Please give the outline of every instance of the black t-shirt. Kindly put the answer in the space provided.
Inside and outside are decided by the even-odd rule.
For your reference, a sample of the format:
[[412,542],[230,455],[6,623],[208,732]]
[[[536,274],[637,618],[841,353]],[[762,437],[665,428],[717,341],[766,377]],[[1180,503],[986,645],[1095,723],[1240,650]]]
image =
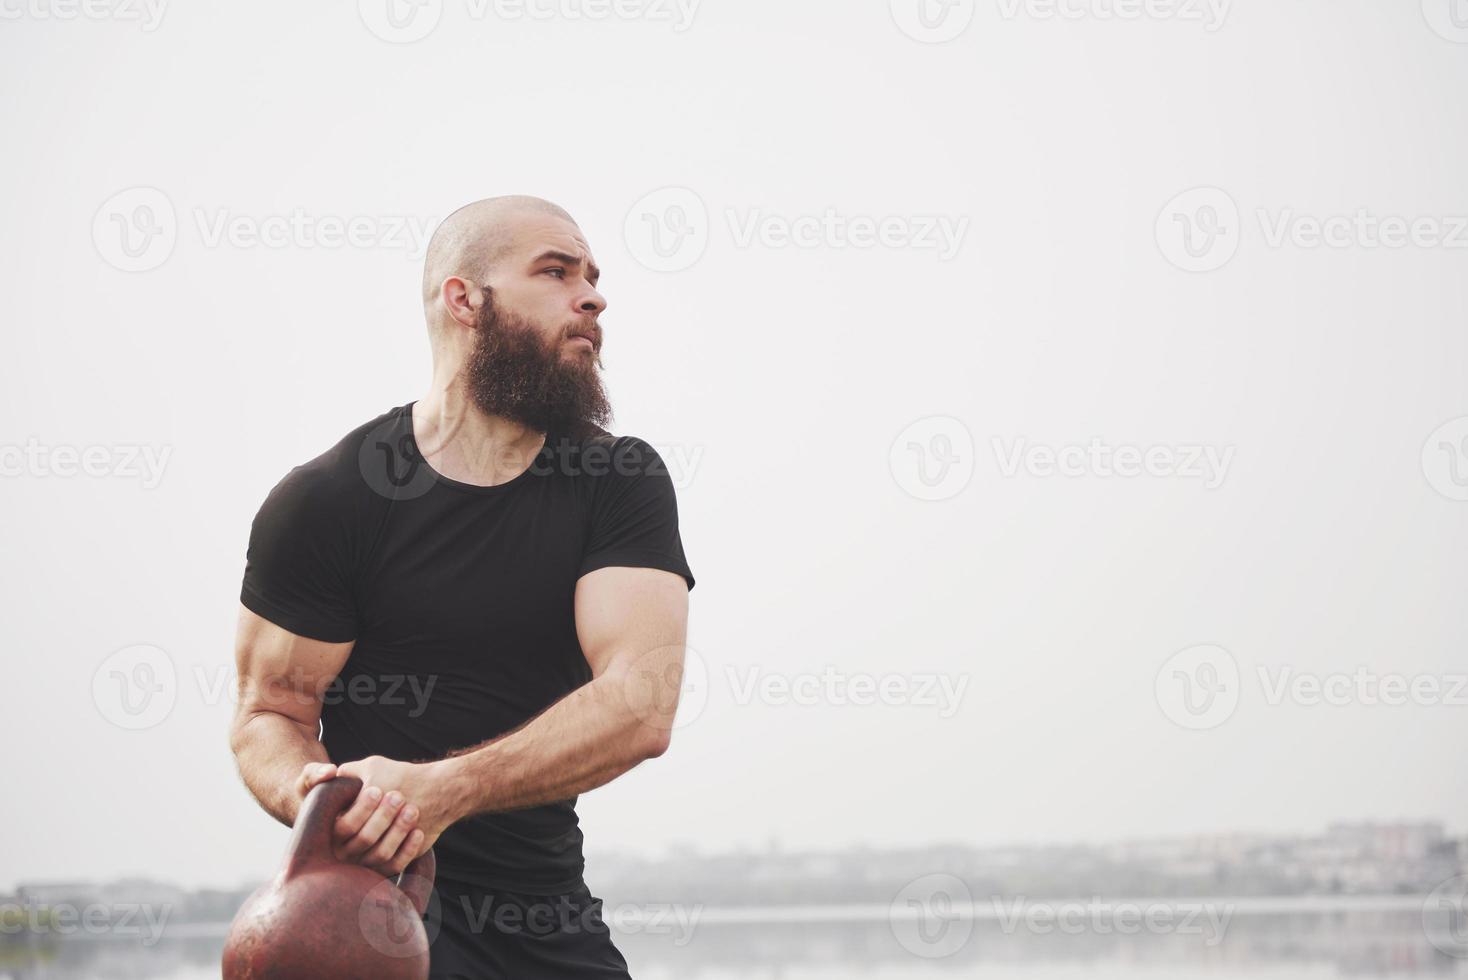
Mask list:
[[[694,584],[681,544],[673,483],[655,449],[638,437],[614,437],[592,426],[580,433],[551,432],[532,466],[516,478],[494,487],[471,486],[437,474],[423,459],[414,440],[410,403],[362,425],[321,456],[290,471],[270,493],[252,524],[241,603],[294,634],[329,642],[355,641],[349,660],[322,700],[322,742],[337,764],[376,754],[403,761],[430,761],[513,730],[592,678],[575,630],[573,596],[579,576],[606,566],[652,567],[674,572]],[[544,894],[569,892],[583,881],[582,837],[572,799],[541,806],[469,817],[443,832],[435,847],[442,874],[485,887]]]

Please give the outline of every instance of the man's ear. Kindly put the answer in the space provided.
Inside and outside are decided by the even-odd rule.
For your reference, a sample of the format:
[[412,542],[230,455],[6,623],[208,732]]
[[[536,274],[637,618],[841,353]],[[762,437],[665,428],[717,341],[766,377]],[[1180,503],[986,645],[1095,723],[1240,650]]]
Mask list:
[[459,276],[450,276],[444,280],[440,288],[440,299],[448,315],[462,325],[472,329],[476,327],[483,304],[491,302],[492,288],[486,284],[481,286]]

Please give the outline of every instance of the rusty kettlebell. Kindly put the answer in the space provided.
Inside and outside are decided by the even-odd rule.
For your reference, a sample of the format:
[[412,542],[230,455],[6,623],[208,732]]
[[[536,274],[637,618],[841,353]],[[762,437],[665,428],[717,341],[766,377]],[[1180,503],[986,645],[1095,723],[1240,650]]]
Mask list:
[[366,867],[337,860],[332,849],[333,823],[355,800],[363,784],[356,777],[337,777],[314,786],[302,804],[284,863],[275,878],[260,887],[244,903],[234,919],[223,951],[223,980],[427,980],[429,969],[429,940],[422,919],[432,892],[436,863],[431,849],[411,862],[397,883]]

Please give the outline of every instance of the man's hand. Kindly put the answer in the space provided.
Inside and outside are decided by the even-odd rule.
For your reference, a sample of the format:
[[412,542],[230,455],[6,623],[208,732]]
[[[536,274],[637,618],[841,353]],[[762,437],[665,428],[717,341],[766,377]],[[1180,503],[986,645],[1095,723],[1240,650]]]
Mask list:
[[296,813],[313,787],[336,777],[337,773],[335,765],[331,763],[318,763],[314,762],[306,764],[303,768],[295,786],[296,808]]
[[435,763],[404,763],[376,755],[337,766],[334,775],[356,777],[364,784],[355,802],[336,820],[335,849],[339,859],[356,862],[390,876],[401,872],[415,857],[432,847],[442,832],[461,816],[451,802],[443,768]]

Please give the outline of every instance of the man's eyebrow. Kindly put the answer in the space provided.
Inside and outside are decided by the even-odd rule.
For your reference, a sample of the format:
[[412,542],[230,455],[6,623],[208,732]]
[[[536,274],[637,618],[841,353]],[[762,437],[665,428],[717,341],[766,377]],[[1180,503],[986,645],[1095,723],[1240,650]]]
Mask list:
[[[582,263],[580,258],[571,254],[555,250],[549,250],[540,254],[533,260],[533,264],[538,264],[545,261],[552,260],[574,266],[578,266]],[[593,263],[588,262],[587,267],[590,282],[594,285],[600,278],[600,269]]]

